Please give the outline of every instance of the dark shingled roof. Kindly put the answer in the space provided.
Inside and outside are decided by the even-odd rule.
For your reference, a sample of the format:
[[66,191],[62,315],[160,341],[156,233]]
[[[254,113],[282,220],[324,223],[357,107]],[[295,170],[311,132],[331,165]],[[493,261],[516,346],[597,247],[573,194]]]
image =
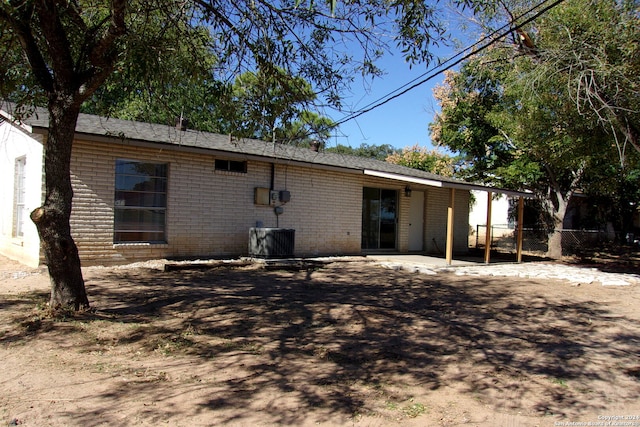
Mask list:
[[[83,135],[89,139],[95,138],[106,139],[115,143],[166,145],[176,148],[213,151],[222,155],[226,154],[233,157],[260,158],[266,161],[297,163],[310,166],[336,168],[348,171],[374,174],[379,173],[387,177],[414,183],[436,183],[443,187],[454,187],[468,189],[489,190],[520,195],[520,193],[487,187],[423,171],[368,158],[321,151],[317,152],[310,149],[252,139],[234,137],[226,135],[189,130],[183,131],[171,126],[110,118],[80,113],[77,123],[76,130],[77,136]],[[46,133],[49,122],[48,111],[39,108],[21,122],[32,127],[34,132]]]

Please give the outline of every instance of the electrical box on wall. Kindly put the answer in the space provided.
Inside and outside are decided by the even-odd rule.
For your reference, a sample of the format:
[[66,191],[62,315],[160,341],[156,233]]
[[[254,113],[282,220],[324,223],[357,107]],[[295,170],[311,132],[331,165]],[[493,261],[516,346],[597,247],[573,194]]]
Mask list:
[[279,201],[283,203],[286,203],[290,201],[291,197],[290,192],[286,190],[284,190],[279,192]]
[[264,188],[256,187],[254,190],[254,204],[259,205],[269,205],[270,203],[270,191],[268,188]]
[[279,194],[278,191],[272,191],[274,190],[270,191],[270,197],[271,203],[273,203],[277,202],[279,198]]

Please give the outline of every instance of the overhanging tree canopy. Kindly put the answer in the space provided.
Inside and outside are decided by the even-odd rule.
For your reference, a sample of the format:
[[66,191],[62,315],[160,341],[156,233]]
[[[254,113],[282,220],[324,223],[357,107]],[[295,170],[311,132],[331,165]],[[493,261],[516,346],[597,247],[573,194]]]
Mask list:
[[[469,177],[486,182],[499,183],[507,188],[535,190],[545,203],[554,220],[548,253],[555,257],[561,256],[561,229],[567,207],[576,191],[588,192],[596,188],[595,183],[618,181],[628,183],[627,176],[636,176],[638,153],[636,128],[640,115],[638,92],[640,60],[640,50],[636,41],[640,35],[640,19],[637,14],[637,3],[616,2],[612,0],[567,0],[538,19],[529,27],[516,32],[514,38],[507,38],[505,44],[496,46],[471,59],[435,93],[443,109],[431,126],[433,140],[465,154],[468,161],[466,171]],[[516,9],[523,6],[522,2],[506,2],[504,7]],[[490,15],[485,22],[490,22],[496,15]]]
[[[88,307],[77,248],[72,237],[69,223],[73,193],[69,169],[75,127],[81,106],[116,72],[163,79],[164,61],[170,61],[173,55],[189,58],[195,72],[202,67],[211,67],[216,80],[229,81],[244,71],[259,69],[268,76],[283,68],[287,75],[304,78],[327,104],[340,105],[340,91],[350,83],[354,73],[379,74],[375,61],[390,46],[398,46],[411,64],[431,60],[430,44],[444,38],[444,26],[431,2],[410,0],[314,3],[307,7],[299,1],[252,1],[198,0],[187,2],[170,0],[108,1],[66,0],[8,0],[0,3],[0,86],[2,95],[22,104],[46,104],[50,117],[50,129],[46,144],[45,165],[45,199],[43,205],[31,214],[40,235],[52,283],[51,305],[76,308]],[[207,62],[201,52],[213,52],[215,63]]]

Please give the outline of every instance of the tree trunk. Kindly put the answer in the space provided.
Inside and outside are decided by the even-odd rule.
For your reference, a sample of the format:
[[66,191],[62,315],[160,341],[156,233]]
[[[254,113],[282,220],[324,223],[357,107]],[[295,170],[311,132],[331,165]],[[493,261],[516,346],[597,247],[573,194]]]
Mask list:
[[548,238],[548,246],[547,257],[554,259],[561,259],[563,254],[562,247],[562,242],[563,226],[562,222],[556,222],[554,229],[551,233]]
[[70,172],[71,153],[76,124],[79,112],[79,104],[52,99],[49,103],[49,133],[45,145],[45,200],[43,205],[32,212],[31,217],[37,227],[49,272],[51,284],[50,306],[54,309],[60,308],[77,310],[89,308],[89,304],[81,269],[81,265],[77,247],[71,235],[70,219],[73,195]]
[[559,193],[557,199],[558,207],[552,210],[552,215],[554,222],[554,228],[549,235],[548,240],[548,244],[547,257],[554,259],[561,259],[563,254],[562,241],[563,227],[564,219],[569,201],[564,199]]

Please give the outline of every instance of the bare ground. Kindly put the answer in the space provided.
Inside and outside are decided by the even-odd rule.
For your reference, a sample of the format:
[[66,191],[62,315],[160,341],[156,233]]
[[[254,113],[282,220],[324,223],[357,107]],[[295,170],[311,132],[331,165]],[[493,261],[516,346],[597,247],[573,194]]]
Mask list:
[[597,425],[615,416],[630,416],[629,425],[640,425],[640,286],[606,287],[595,284],[577,286],[561,280],[540,281],[499,277],[462,277],[451,274],[425,275],[389,270],[367,262],[338,262],[302,271],[272,270],[248,267],[163,271],[160,264],[83,269],[94,312],[53,318],[45,316],[49,277],[44,270],[32,270],[0,257],[0,425],[49,426],[201,426],[205,425],[262,426],[286,425],[359,426],[510,426]]

